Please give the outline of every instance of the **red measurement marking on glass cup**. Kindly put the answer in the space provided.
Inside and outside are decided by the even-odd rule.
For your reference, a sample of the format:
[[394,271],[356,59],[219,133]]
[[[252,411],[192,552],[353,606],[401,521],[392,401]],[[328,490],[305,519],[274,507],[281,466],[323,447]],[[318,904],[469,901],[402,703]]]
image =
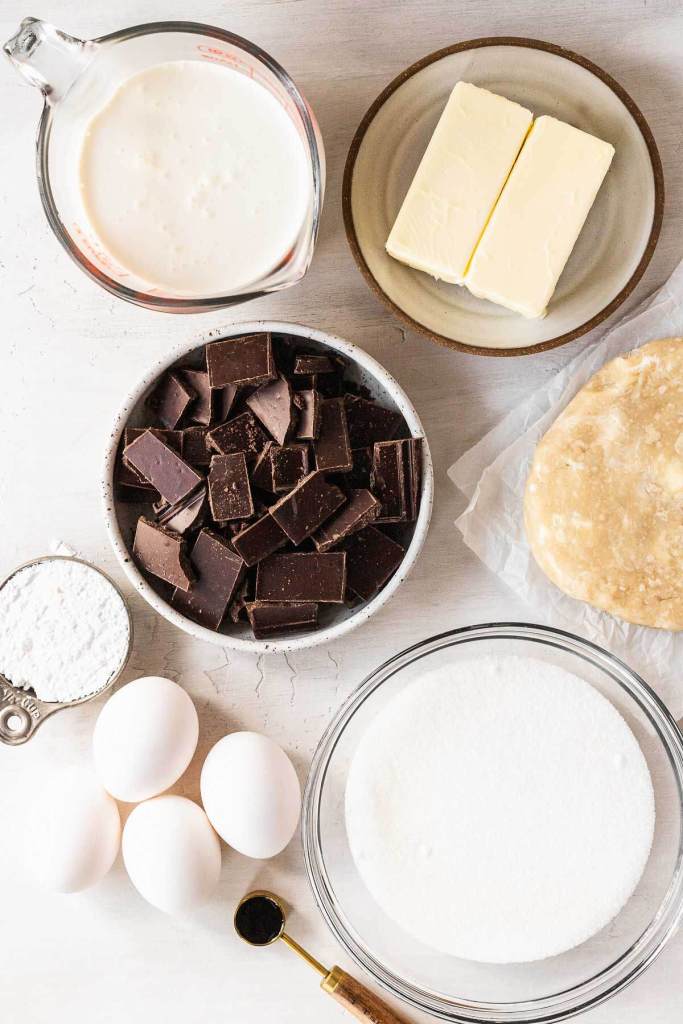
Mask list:
[[242,72],[247,74],[250,78],[254,78],[254,66],[236,56],[230,52],[214,46],[209,46],[205,44],[198,44],[197,48],[202,58],[217,63],[225,64],[234,67]]
[[80,251],[88,258],[98,266],[119,278],[124,278],[128,276],[128,272],[112,260],[104,248],[97,244],[85,231],[78,223],[74,223],[73,228],[73,234],[77,238]]

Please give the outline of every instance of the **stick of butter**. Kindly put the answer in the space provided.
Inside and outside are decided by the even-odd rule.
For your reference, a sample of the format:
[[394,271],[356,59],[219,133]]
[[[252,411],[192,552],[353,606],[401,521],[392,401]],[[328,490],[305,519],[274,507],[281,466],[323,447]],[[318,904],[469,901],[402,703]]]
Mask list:
[[535,121],[473,256],[464,283],[473,294],[492,301],[530,318],[542,318],[616,151],[613,146],[572,126],[548,116],[541,116]]
[[530,111],[505,98],[465,82],[458,82],[454,88],[433,134],[401,207],[386,244],[387,253],[401,262],[450,283],[462,283],[469,261],[531,125],[532,115]]

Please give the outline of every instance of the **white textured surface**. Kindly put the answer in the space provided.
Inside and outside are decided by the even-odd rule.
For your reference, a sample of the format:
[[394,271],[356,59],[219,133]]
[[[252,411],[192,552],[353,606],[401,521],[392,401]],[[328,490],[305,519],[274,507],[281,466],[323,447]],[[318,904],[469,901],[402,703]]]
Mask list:
[[[662,240],[633,302],[664,281],[678,261],[683,233],[683,164],[679,158],[683,27],[678,0],[615,0],[601,5],[547,4],[546,0],[516,0],[500,5],[480,0],[456,7],[448,0],[337,0],[333,3],[207,0],[190,8],[179,0],[122,0],[112,9],[65,0],[43,0],[39,14],[74,33],[93,36],[151,19],[194,17],[255,38],[291,71],[317,113],[328,153],[328,190],[319,243],[310,273],[299,287],[234,310],[234,319],[289,318],[339,333],[367,348],[399,378],[422,416],[436,457],[437,487],[435,514],[423,556],[396,599],[357,632],[328,648],[270,658],[225,653],[182,634],[132,596],[137,642],[126,678],[144,674],[168,674],[182,682],[198,704],[201,731],[198,754],[177,791],[197,798],[200,761],[222,733],[235,728],[265,731],[286,748],[303,780],[313,747],[337,703],[376,665],[402,647],[440,630],[479,621],[529,618],[529,611],[468,551],[452,524],[463,504],[445,474],[448,466],[494,423],[576,354],[588,340],[533,358],[485,360],[443,350],[401,329],[369,292],[348,253],[340,213],[341,178],[346,151],[363,112],[391,78],[414,60],[452,41],[495,33],[541,35],[587,55],[610,71],[635,97],[650,122],[662,155],[668,187]],[[77,898],[45,898],[26,881],[20,844],[8,844],[5,835],[18,833],[23,808],[54,768],[87,759],[99,701],[52,717],[25,748],[0,750],[0,870],[6,883],[0,908],[0,944],[10,965],[0,981],[3,1023],[138,1024],[205,1024],[230,1018],[239,1024],[343,1022],[343,1011],[318,991],[315,976],[283,947],[254,952],[231,934],[234,905],[249,887],[271,885],[293,905],[290,932],[324,961],[350,965],[318,916],[304,877],[298,840],[272,863],[257,863],[225,851],[221,881],[214,899],[191,920],[170,920],[146,905],[129,884],[120,860],[103,884]],[[101,292],[67,259],[45,223],[35,183],[33,139],[41,99],[10,67],[0,66],[0,148],[10,155],[0,174],[0,284],[3,300],[0,357],[3,385],[0,443],[0,572],[46,550],[56,535],[109,570],[132,593],[108,546],[99,503],[99,467],[112,420],[130,386],[172,345],[231,319],[230,313],[172,318],[125,305]],[[627,991],[585,1016],[587,1024],[679,1024],[683,936],[677,937],[654,966]],[[8,0],[0,0],[0,34],[7,39],[27,10]]]
[[0,591],[0,672],[17,687],[31,687],[40,699],[51,702],[78,700],[103,689],[121,667],[130,641],[130,625],[127,610],[120,596],[108,580],[87,565],[61,558],[26,567],[10,578]]
[[346,789],[346,824],[354,860],[371,894],[391,918],[422,943],[457,957],[496,964],[530,962],[563,953],[594,935],[618,914],[637,886],[650,851],[654,829],[654,794],[647,764],[635,738],[618,711],[595,689],[565,669],[525,656],[488,655],[426,672],[393,698],[371,722],[354,755]]

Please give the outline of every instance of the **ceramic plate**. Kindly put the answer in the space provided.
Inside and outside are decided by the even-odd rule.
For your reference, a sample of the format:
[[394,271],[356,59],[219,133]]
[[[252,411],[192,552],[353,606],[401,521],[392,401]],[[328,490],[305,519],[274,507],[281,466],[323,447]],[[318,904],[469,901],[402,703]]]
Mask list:
[[[596,326],[622,303],[644,272],[654,250],[661,225],[664,190],[661,163],[654,139],[645,119],[630,97],[610,76],[584,58],[551,44],[527,39],[496,37],[460,43],[425,57],[396,78],[375,101],[363,119],[351,145],[344,176],[343,203],[347,235],[356,261],[373,290],[406,324],[449,347],[490,355],[516,355],[543,350],[568,342]],[[614,144],[616,155],[543,319],[530,320],[473,296],[463,287],[439,282],[390,258],[383,246],[430,137],[456,81],[463,79],[519,102],[538,115],[549,114]]]

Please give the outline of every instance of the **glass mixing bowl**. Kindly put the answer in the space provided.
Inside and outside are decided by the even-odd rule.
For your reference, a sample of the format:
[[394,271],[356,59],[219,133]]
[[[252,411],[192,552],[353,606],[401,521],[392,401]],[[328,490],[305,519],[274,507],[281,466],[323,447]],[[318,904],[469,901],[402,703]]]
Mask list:
[[[646,683],[615,657],[577,636],[541,626],[511,623],[465,627],[431,638],[397,655],[368,676],[338,711],[321,740],[314,756],[305,792],[302,825],[305,861],[315,898],[328,925],[349,955],[387,990],[417,1008],[452,1022],[556,1022],[604,1001],[630,983],[653,962],[675,930],[683,910],[683,736],[664,705]],[[400,930],[373,901],[356,869],[345,832],[344,801],[348,769],[358,743],[377,712],[419,674],[478,655],[521,654],[564,668],[591,683],[617,708],[636,736],[649,766],[655,792],[656,824],[652,852],[636,891],[619,915],[592,939],[561,955],[527,964],[495,965],[461,960],[430,949]]]

